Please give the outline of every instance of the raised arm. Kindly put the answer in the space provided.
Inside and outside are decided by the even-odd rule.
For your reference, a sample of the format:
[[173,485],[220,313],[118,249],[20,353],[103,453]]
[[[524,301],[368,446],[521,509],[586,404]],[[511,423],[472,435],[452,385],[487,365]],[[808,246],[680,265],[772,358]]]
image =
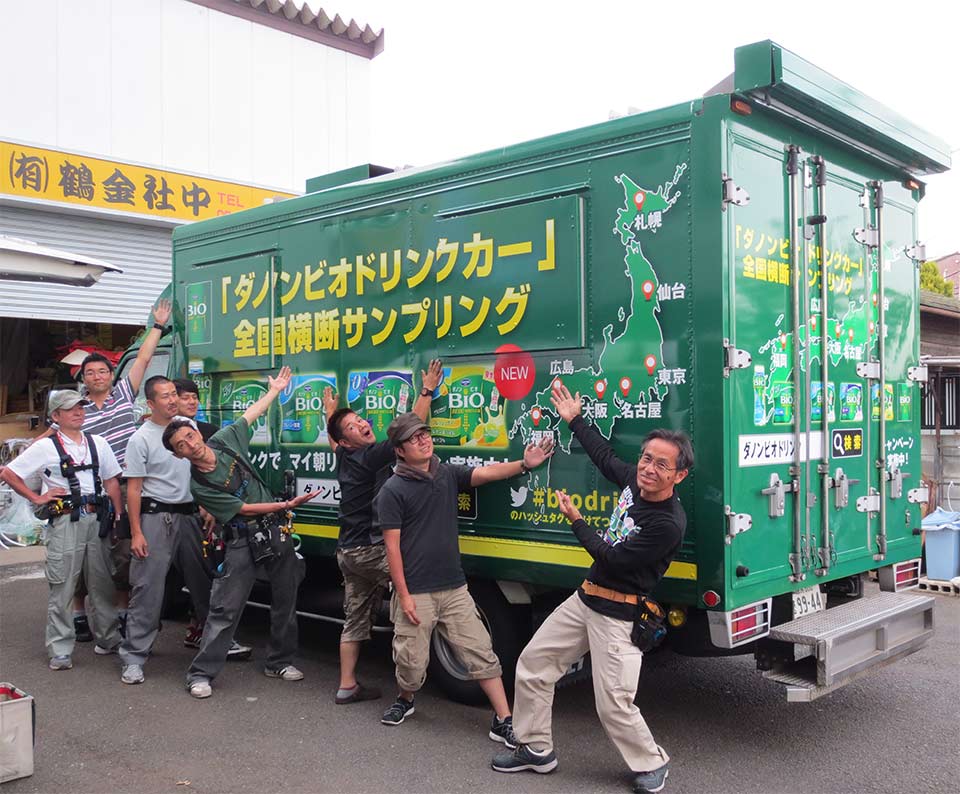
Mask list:
[[274,502],[243,504],[238,513],[239,515],[250,516],[263,515],[276,512],[282,510],[292,510],[320,495],[320,490],[305,493],[285,502]]
[[442,380],[443,375],[442,362],[439,358],[430,361],[427,371],[421,370],[421,390],[418,397],[413,406],[413,410],[424,422],[428,421],[432,399],[432,395]]
[[500,463],[496,463],[474,468],[471,475],[471,486],[479,486],[487,483],[510,478],[518,475],[527,470],[535,469],[544,463],[553,453],[553,437],[546,437],[538,444],[531,444],[527,446],[521,460]]
[[634,475],[634,468],[618,458],[613,449],[595,428],[586,423],[581,414],[582,403],[579,391],[573,397],[565,385],[555,380],[550,398],[555,409],[562,419],[567,422],[576,437],[594,464],[605,478],[621,487],[628,483]]
[[144,375],[156,349],[163,332],[161,328],[157,328],[156,325],[165,326],[171,316],[172,306],[170,300],[164,299],[159,301],[152,311],[156,326],[151,327],[141,345],[135,360],[129,371],[128,376],[134,395],[138,392]]
[[251,428],[255,421],[266,412],[270,405],[287,386],[291,379],[291,371],[289,366],[283,366],[275,377],[268,377],[268,389],[265,395],[248,407],[241,416]]
[[[334,394],[333,390],[330,386],[326,386],[323,390],[322,398],[325,415],[325,421],[328,422],[333,414],[338,408],[338,396]],[[331,450],[335,452],[338,446],[337,442],[328,434],[328,442]]]

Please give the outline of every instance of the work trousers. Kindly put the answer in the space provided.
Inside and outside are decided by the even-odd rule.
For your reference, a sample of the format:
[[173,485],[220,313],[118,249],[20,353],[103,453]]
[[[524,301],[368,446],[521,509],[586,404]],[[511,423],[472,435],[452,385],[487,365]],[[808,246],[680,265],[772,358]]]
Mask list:
[[120,646],[119,654],[124,665],[145,663],[159,632],[160,620],[164,601],[166,577],[171,565],[175,564],[183,577],[199,620],[205,621],[209,607],[211,579],[203,559],[199,516],[164,512],[141,515],[141,528],[147,543],[148,553],[144,559],[132,558],[130,565],[131,600],[129,605],[125,639]]
[[290,536],[284,534],[282,542],[274,543],[275,556],[256,566],[246,537],[236,538],[226,543],[222,575],[214,580],[200,648],[189,669],[187,676],[187,685],[199,679],[213,679],[223,668],[245,605],[255,580],[258,567],[265,573],[271,583],[270,637],[267,649],[266,669],[277,671],[290,664],[297,646],[296,594],[304,573],[304,565],[296,555]]
[[81,513],[78,521],[71,521],[69,515],[59,517],[46,529],[46,574],[49,586],[48,616],[45,634],[47,652],[50,657],[72,654],[75,643],[75,634],[72,616],[72,599],[82,570],[86,580],[93,611],[91,625],[97,644],[104,648],[113,649],[120,643],[119,624],[114,600],[114,586],[110,570],[101,549],[97,514]]
[[667,753],[658,746],[634,701],[639,681],[642,653],[630,640],[632,623],[603,615],[590,609],[575,592],[556,609],[541,626],[522,653],[517,663],[514,708],[514,730],[519,741],[540,750],[553,748],[551,716],[555,685],[571,665],[588,651],[591,655],[592,674],[597,712],[604,729],[632,771],[641,772],[656,770],[669,760]]

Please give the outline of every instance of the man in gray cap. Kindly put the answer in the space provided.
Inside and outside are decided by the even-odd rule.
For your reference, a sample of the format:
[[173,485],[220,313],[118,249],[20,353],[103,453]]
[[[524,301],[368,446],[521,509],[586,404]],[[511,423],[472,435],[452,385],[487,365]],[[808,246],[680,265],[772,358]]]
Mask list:
[[526,447],[522,460],[472,467],[442,463],[435,457],[431,432],[427,424],[413,412],[397,416],[386,432],[396,451],[398,461],[394,474],[382,487],[376,501],[394,591],[391,602],[391,617],[394,623],[393,651],[399,692],[396,702],[382,715],[382,724],[398,725],[414,713],[414,696],[425,681],[431,633],[436,626],[454,649],[466,669],[469,678],[478,682],[496,712],[488,736],[494,740],[515,748],[510,707],[503,687],[501,666],[468,589],[460,558],[457,513],[458,492],[484,484],[520,475],[543,464],[552,453],[552,437]]
[[[94,609],[93,629],[96,641],[95,652],[101,655],[116,653],[120,640],[116,610],[113,606],[114,585],[111,574],[100,548],[99,532],[102,524],[109,530],[109,503],[113,506],[113,519],[121,513],[122,505],[118,477],[122,469],[104,437],[83,432],[86,401],[76,391],[64,390],[51,393],[48,405],[50,417],[60,427],[54,434],[33,444],[3,470],[2,479],[36,507],[47,506],[50,523],[46,533],[47,557],[46,573],[50,589],[46,635],[46,645],[52,671],[72,668],[72,654],[76,638],[70,607],[75,588],[82,569]],[[40,493],[33,492],[24,481],[36,475],[42,480]]]

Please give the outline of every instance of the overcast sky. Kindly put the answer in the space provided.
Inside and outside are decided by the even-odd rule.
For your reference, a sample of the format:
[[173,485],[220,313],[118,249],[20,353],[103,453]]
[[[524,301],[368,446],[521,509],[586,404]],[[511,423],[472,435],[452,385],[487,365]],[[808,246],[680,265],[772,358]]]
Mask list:
[[[385,51],[373,61],[371,90],[373,103],[372,162],[389,166],[426,165],[606,120],[612,112],[623,114],[631,107],[646,111],[698,97],[733,70],[733,50],[737,46],[769,38],[862,91],[948,143],[951,149],[960,147],[960,102],[957,98],[959,38],[945,11],[928,0],[892,3],[809,0],[803,3],[744,2],[710,3],[595,0],[581,4],[528,0],[468,2],[445,0],[326,0],[324,10],[386,30]],[[960,224],[954,218],[960,206],[960,165],[957,171],[927,178],[927,197],[921,204],[920,231],[929,259],[960,250]]]

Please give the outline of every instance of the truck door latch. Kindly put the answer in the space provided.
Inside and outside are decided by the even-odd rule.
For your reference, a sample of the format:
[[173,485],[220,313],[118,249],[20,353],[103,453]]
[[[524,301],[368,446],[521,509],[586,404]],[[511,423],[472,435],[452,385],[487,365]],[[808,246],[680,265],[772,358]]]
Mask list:
[[736,185],[732,178],[723,173],[722,176],[722,198],[721,209],[725,211],[727,204],[733,204],[737,206],[744,206],[750,203],[750,196],[743,188]]
[[849,503],[849,486],[858,484],[861,480],[848,477],[842,468],[838,467],[834,477],[828,479],[828,486],[831,488],[836,488],[835,501],[835,507],[838,509],[846,508]]
[[769,507],[768,511],[769,517],[774,518],[785,516],[785,494],[789,492],[795,492],[799,490],[799,483],[796,479],[789,482],[781,481],[779,475],[775,472],[770,475],[769,487],[761,489],[761,494],[768,496]]

